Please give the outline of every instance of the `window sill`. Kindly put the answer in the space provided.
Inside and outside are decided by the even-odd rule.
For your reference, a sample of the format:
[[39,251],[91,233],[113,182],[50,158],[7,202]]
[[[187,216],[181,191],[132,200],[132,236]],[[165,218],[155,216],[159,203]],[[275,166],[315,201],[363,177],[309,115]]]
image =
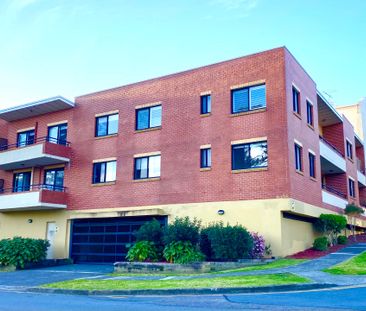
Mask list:
[[348,157],[347,158],[350,162],[354,163],[354,160],[352,158]]
[[315,181],[313,182],[317,182],[317,179],[313,177],[310,176],[310,178],[309,176],[310,180]]
[[103,139],[107,138],[116,137],[118,136],[117,132],[116,134],[112,134],[103,136],[98,136],[94,137],[96,140]]
[[314,131],[315,130],[313,125],[312,125],[308,123],[307,122],[307,126]]
[[208,112],[210,113],[200,114],[201,119],[202,118],[211,116],[211,112]]
[[304,172],[299,170],[295,170],[296,173],[300,175],[304,176]]
[[301,120],[302,120],[302,118],[300,114],[298,113],[293,111],[293,114],[298,118]]
[[112,182],[99,183],[91,184],[92,187],[99,187],[106,186],[115,185],[116,183],[116,181],[110,181]]
[[136,183],[143,182],[149,182],[156,181],[160,181],[160,177],[155,177],[151,178],[139,179],[135,179],[132,181]]
[[210,167],[206,167],[204,168],[200,168],[200,171],[203,172],[207,171],[211,171],[212,168]]
[[264,167],[262,168],[256,168],[244,169],[232,170],[231,172],[234,174],[245,173],[250,172],[267,171],[268,169],[268,167]]
[[138,133],[148,132],[152,131],[161,130],[162,128],[160,125],[159,127],[147,128],[148,129],[135,130],[135,134]]
[[266,108],[262,108],[260,109],[252,110],[244,112],[234,113],[232,113],[231,112],[230,117],[235,117],[240,116],[247,115],[255,113],[259,113],[264,112],[268,109]]

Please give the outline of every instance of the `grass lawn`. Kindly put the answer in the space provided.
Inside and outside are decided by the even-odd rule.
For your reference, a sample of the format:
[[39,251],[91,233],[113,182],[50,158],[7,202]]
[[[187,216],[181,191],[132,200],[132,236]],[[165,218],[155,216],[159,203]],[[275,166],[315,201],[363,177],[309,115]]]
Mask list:
[[359,255],[327,269],[326,269],[322,271],[338,275],[366,275],[366,252],[364,252]]
[[289,273],[282,274],[278,274],[251,276],[232,276],[212,278],[204,278],[177,280],[172,279],[164,280],[104,280],[80,279],[55,283],[44,285],[41,287],[48,288],[53,288],[77,290],[133,290],[156,289],[173,289],[196,288],[212,288],[235,287],[249,287],[256,286],[279,285],[289,284],[308,283],[308,279]]

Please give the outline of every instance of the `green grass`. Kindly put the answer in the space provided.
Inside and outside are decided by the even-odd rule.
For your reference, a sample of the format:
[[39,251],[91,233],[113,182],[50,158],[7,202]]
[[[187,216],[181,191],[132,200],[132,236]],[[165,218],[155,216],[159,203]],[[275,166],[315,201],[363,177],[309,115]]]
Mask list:
[[331,267],[322,271],[338,275],[366,275],[366,252],[364,252],[359,255],[354,257],[339,264]]
[[252,276],[232,276],[212,278],[204,278],[177,280],[172,279],[166,280],[102,280],[80,279],[43,285],[42,288],[52,288],[78,290],[134,290],[157,289],[174,289],[197,288],[211,288],[244,287],[293,284],[304,283],[309,283],[308,279],[289,273],[285,273],[281,274],[276,274]]

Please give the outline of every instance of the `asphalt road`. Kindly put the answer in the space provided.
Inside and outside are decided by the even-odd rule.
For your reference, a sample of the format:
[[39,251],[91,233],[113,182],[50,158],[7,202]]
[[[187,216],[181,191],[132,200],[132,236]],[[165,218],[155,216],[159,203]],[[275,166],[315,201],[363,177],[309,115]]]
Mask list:
[[358,287],[356,288],[348,288],[333,290],[323,290],[307,292],[263,294],[221,295],[197,296],[187,296],[121,297],[84,296],[53,294],[17,292],[14,291],[0,290],[0,310],[3,311],[67,311],[79,310],[96,311],[101,311],[105,310],[112,311],[136,311],[157,310],[161,311],[170,310],[195,310],[305,310],[366,310],[366,287]]

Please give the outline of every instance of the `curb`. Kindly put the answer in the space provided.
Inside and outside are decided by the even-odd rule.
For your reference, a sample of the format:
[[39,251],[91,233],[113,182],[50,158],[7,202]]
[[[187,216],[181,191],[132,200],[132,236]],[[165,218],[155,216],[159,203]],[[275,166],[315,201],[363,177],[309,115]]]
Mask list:
[[26,289],[27,292],[63,294],[76,295],[101,296],[141,296],[164,295],[201,295],[224,294],[256,293],[285,292],[301,291],[308,290],[332,288],[339,286],[335,284],[322,284],[314,283],[312,284],[305,284],[281,285],[257,287],[243,287],[221,288],[208,288],[186,289],[164,289],[128,290],[80,290],[58,289],[35,287]]

